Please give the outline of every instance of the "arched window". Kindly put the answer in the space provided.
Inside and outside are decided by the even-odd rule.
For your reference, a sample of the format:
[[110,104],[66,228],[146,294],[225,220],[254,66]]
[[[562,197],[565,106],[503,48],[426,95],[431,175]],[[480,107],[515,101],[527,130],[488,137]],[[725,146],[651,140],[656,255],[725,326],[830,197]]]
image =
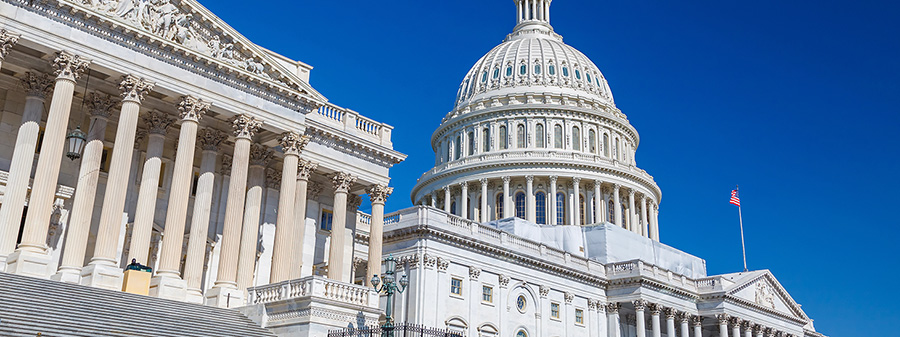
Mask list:
[[448,161],[452,160],[452,149],[449,139],[445,144],[446,151],[445,162],[450,162]]
[[610,153],[609,150],[609,136],[606,134],[604,134],[603,137],[603,150],[604,156],[609,157]]
[[615,218],[614,220],[615,213],[614,206],[615,208],[614,202],[613,200],[609,200],[607,204],[607,221],[611,223],[615,223]]
[[507,130],[505,126],[500,126],[499,129],[499,134],[500,150],[504,150],[508,148],[508,137]]
[[565,223],[566,208],[565,207],[565,194],[561,192],[557,192],[556,197],[557,215],[556,213],[557,221],[557,225],[564,225]]
[[516,337],[528,337],[528,334],[523,330],[519,330],[516,335]]
[[548,67],[548,69],[549,75],[554,76],[555,76],[555,66],[552,64],[551,63]]
[[619,154],[619,138],[615,139],[613,150],[613,159],[619,160],[620,159]]
[[481,222],[487,221],[487,219],[481,220],[483,219],[480,219],[482,213],[481,210],[482,198],[480,195],[477,200],[477,204],[473,205],[474,209],[473,219],[477,221],[483,221]]
[[516,216],[522,219],[526,219],[526,197],[524,192],[519,192],[515,194],[515,198]]
[[596,132],[592,129],[590,130],[589,131],[589,151],[594,154],[597,154],[596,137]]
[[562,126],[558,124],[554,126],[554,147],[557,148],[561,148],[563,147],[563,143],[562,132],[563,131]]
[[536,197],[536,220],[537,224],[547,224],[546,213],[546,194],[543,192],[537,192]]
[[585,205],[585,196],[582,194],[579,199],[579,217],[580,217],[579,221],[581,225],[585,225],[587,224],[585,221],[587,218],[586,214],[587,212]]
[[537,64],[534,67],[534,72],[537,76],[538,75],[541,73],[541,65]]
[[474,132],[470,131],[468,134],[468,154],[470,155],[474,155],[475,151],[475,143],[476,145],[475,139]]
[[546,135],[545,136],[544,126],[541,124],[537,124],[536,127],[536,147],[540,148],[544,148],[545,147],[545,143]]
[[469,208],[472,208],[473,206],[472,202],[470,197],[466,197],[467,204],[466,202],[466,204],[468,208],[464,209],[461,210],[461,216],[465,217],[463,218],[471,219],[471,217],[469,215]]
[[490,129],[485,127],[482,131],[483,140],[483,144],[482,151],[487,153],[490,149]]
[[507,66],[506,73],[506,77],[508,77],[512,76],[513,70],[512,66]]
[[462,137],[458,136],[456,137],[456,141],[454,145],[454,151],[455,159],[460,159],[461,155],[461,138]]
[[581,73],[579,69],[577,69],[575,70],[576,78],[577,80],[581,80],[582,76],[581,78]]
[[486,71],[484,71],[482,77],[481,81],[482,83],[486,83],[488,78],[488,72]]
[[525,148],[526,146],[526,141],[525,126],[521,124],[520,123],[517,127],[517,148]]
[[495,79],[499,78],[500,73],[500,69],[499,68],[495,68],[493,74],[493,78]]
[[496,197],[495,204],[495,220],[503,219],[503,215],[504,199],[503,193],[499,193]]
[[452,201],[451,204],[450,213],[456,215],[458,215],[457,210],[457,205],[456,201]]
[[527,72],[527,66],[526,64],[522,64],[520,67],[520,75],[525,75]]
[[562,73],[564,77],[568,77],[569,75],[569,71],[567,67],[563,66],[562,71]]
[[622,227],[628,229],[629,219],[626,215],[626,207],[621,207],[621,211]]
[[580,136],[580,130],[576,125],[572,130],[572,140],[573,150],[580,151],[581,149],[581,144],[582,142]]

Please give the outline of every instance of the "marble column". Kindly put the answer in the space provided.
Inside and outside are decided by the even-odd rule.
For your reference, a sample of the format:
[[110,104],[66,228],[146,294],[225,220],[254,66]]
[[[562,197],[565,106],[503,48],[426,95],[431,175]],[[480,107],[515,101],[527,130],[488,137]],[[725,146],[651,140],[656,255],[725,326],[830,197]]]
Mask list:
[[93,257],[89,265],[82,270],[81,284],[111,290],[121,290],[123,273],[118,264],[119,252],[119,240],[122,227],[125,220],[123,215],[128,181],[130,174],[137,124],[143,96],[153,88],[153,84],[144,79],[131,75],[125,75],[122,80],[120,87],[123,98],[110,164]]
[[755,326],[748,321],[744,321],[742,326],[744,333],[744,337],[753,337],[753,326]]
[[742,322],[741,318],[733,317],[730,319],[730,323],[732,327],[732,336],[735,337],[741,337],[741,326]]
[[468,202],[468,182],[464,182],[460,183],[461,189],[460,204],[461,206],[459,210],[460,216],[465,219],[469,219]]
[[651,238],[649,227],[648,216],[647,205],[648,207],[646,196],[641,196],[640,202],[641,216],[641,233],[644,237]]
[[368,259],[367,272],[365,282],[366,286],[371,286],[370,281],[373,276],[381,274],[383,246],[384,208],[386,200],[392,193],[394,189],[383,185],[375,185],[368,190],[372,206],[372,213],[368,251]]
[[557,206],[557,199],[556,195],[557,191],[557,176],[550,176],[550,190],[548,193],[548,202],[550,211],[548,215],[550,221],[549,222],[550,225],[558,225]]
[[480,222],[484,223],[490,221],[490,213],[488,209],[488,203],[489,199],[488,194],[488,178],[480,178],[481,187],[481,191],[480,214],[481,212]]
[[86,99],[91,115],[91,124],[82,157],[68,228],[66,232],[65,249],[59,269],[52,279],[68,283],[79,284],[81,277],[81,272],[84,262],[88,237],[93,213],[106,129],[112,109],[118,104],[110,95],[91,93]]
[[437,200],[436,193],[437,192],[433,191],[429,194],[431,202],[431,207],[437,208]]
[[510,195],[510,178],[511,177],[507,176],[502,177],[503,183],[503,218],[508,218],[514,216],[514,205],[509,201],[511,200]]
[[666,316],[666,331],[667,337],[672,335],[672,337],[676,336],[676,330],[675,321],[676,311],[671,308],[665,308],[664,312]]
[[17,43],[20,36],[19,34],[15,34],[10,32],[5,29],[0,29],[0,66],[2,66],[2,63],[11,50]]
[[581,178],[577,177],[573,177],[573,186],[574,190],[573,199],[573,220],[574,220],[572,224],[578,226],[582,225],[581,207],[580,198],[580,182]]
[[152,111],[144,116],[144,122],[148,129],[148,138],[145,161],[143,167],[132,232],[128,261],[134,260],[142,264],[149,264],[149,252],[159,187],[159,183],[165,139],[167,130],[176,121],[164,113],[157,111]]
[[298,163],[298,171],[295,198],[295,205],[293,241],[292,256],[293,258],[291,276],[292,279],[297,279],[303,277],[302,273],[304,252],[304,242],[306,235],[307,204],[309,179],[311,175],[317,168],[317,164],[306,160],[300,159]]
[[690,324],[690,315],[686,313],[681,313],[680,316],[680,336],[683,337],[689,337],[690,333],[689,322]]
[[451,195],[450,186],[446,186],[443,188],[444,192],[444,211],[448,213],[451,213]]
[[[349,273],[344,273],[345,266],[343,265],[344,257],[347,208],[347,203],[349,191],[356,178],[347,173],[341,172],[337,172],[332,177],[332,182],[334,189],[334,207],[333,224],[331,234],[331,240],[329,249],[327,277],[333,280],[349,283]],[[446,191],[449,193],[449,186]]]
[[660,238],[659,234],[658,217],[658,206],[655,202],[651,200],[652,207],[650,211],[651,211],[650,218],[652,229],[652,240],[659,242]]
[[634,300],[633,304],[635,308],[636,324],[636,332],[637,336],[642,337],[646,336],[646,328],[645,326],[646,322],[645,315],[645,311],[647,303],[642,300]]
[[620,327],[619,307],[619,303],[608,303],[607,306],[608,332],[608,337],[622,337]]
[[529,175],[525,177],[526,179],[526,220],[536,224],[536,206],[535,197],[533,187],[534,175]]
[[623,223],[621,205],[620,191],[621,185],[617,184],[613,184],[614,213],[615,225],[622,227]]
[[693,332],[693,337],[703,337],[702,334],[702,317],[700,316],[693,316],[691,317]]
[[197,184],[197,188],[192,213],[190,231],[184,269],[184,279],[186,283],[187,302],[202,304],[204,300],[201,285],[206,257],[206,251],[215,178],[215,168],[220,144],[228,137],[225,133],[211,128],[201,129],[198,136],[198,144],[201,151],[200,173]]
[[598,180],[595,180],[594,185],[594,224],[600,224],[605,222],[603,218],[604,214],[603,209],[602,184],[602,181]]
[[661,337],[661,329],[660,314],[663,308],[657,304],[650,304],[651,320],[651,331],[653,337]]
[[[0,272],[5,269],[7,256],[15,250],[25,204],[34,158],[46,96],[52,92],[54,82],[48,75],[26,72],[21,84],[25,90],[26,100],[20,125],[18,129],[5,191],[3,198],[4,202],[0,208]],[[5,44],[0,44],[0,53],[5,49]]]
[[243,290],[254,285],[253,283],[258,251],[260,220],[264,203],[263,193],[266,188],[266,169],[273,156],[273,151],[266,146],[259,144],[253,144],[250,149],[248,188],[246,194],[242,229],[237,267],[237,286],[239,290]]
[[239,115],[231,120],[236,138],[234,148],[226,207],[217,277],[214,287],[206,292],[206,305],[221,307],[237,307],[243,305],[243,290],[237,290],[237,265],[238,261],[246,191],[251,139],[262,124],[253,117],[245,115]]
[[716,316],[719,328],[719,337],[728,337],[728,320],[729,316],[725,314],[717,314]]
[[635,216],[634,217],[635,211],[635,190],[629,188],[628,195],[628,210],[627,214],[628,218],[627,222],[630,230],[635,233],[640,234],[639,230],[639,226],[637,226]]
[[280,141],[281,146],[284,153],[281,184],[280,189],[276,223],[276,228],[272,267],[270,274],[270,284],[291,279],[292,271],[294,267],[292,254],[294,245],[293,239],[296,221],[295,216],[296,187],[300,152],[308,143],[311,137],[291,132],[282,133]]
[[[51,103],[32,189],[21,242],[15,252],[8,256],[6,272],[43,278],[49,277],[52,272],[49,267],[51,260],[46,242],[50,219],[53,212],[53,202],[56,190],[68,123],[76,81],[91,62],[78,56],[64,51],[58,53],[53,63],[56,76]],[[15,226],[17,230],[22,217],[14,218],[15,214],[21,214],[25,203],[17,203],[12,200],[25,200],[24,190],[20,197],[7,195],[3,198],[10,201],[4,203],[3,207],[13,207],[17,209],[6,212],[8,226]],[[20,176],[19,185],[27,186],[31,165],[24,162],[33,160],[33,156],[13,163],[10,169],[9,177]],[[30,142],[24,142],[22,152],[27,152]]]
[[193,166],[198,129],[200,120],[210,107],[210,103],[192,96],[183,96],[178,105],[181,121],[180,129],[167,208],[160,263],[155,277],[151,280],[150,295],[162,298],[182,301],[186,299],[187,282],[181,278],[181,264],[184,247],[184,236],[193,177]]

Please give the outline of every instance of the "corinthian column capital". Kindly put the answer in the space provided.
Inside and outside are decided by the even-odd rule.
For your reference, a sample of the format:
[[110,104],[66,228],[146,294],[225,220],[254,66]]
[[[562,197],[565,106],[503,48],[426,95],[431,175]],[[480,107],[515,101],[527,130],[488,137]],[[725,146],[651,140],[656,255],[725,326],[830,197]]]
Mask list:
[[218,146],[228,137],[224,132],[211,128],[204,128],[199,131],[197,143],[198,143],[199,148],[205,151],[218,151]]
[[91,63],[91,61],[66,51],[57,52],[57,56],[53,62],[54,73],[57,77],[57,79],[66,79],[74,81],[88,68]]
[[298,179],[303,180],[309,180],[311,175],[317,168],[319,164],[306,160],[300,159],[298,163]]
[[18,41],[19,35],[8,32],[6,29],[0,29],[0,61],[4,60],[8,54],[10,50]]
[[255,118],[251,116],[245,115],[237,115],[231,119],[235,137],[240,138],[245,138],[249,139],[261,128],[263,123]]
[[86,98],[86,102],[88,106],[91,116],[109,119],[112,111],[119,103],[113,99],[111,95],[95,92],[91,92]]
[[335,192],[342,192],[347,193],[352,185],[356,180],[357,178],[352,176],[348,173],[340,172],[336,172],[332,177],[332,182]]
[[143,116],[144,123],[146,124],[149,133],[154,134],[165,135],[168,129],[175,121],[174,119],[169,117],[166,113],[155,110],[152,110]]
[[143,96],[151,91],[155,85],[155,84],[143,78],[132,75],[124,75],[120,83],[119,88],[122,92],[121,95],[124,101],[133,101],[139,103],[143,101]]
[[369,188],[367,191],[370,197],[372,203],[385,203],[387,198],[393,193],[393,188],[385,185],[378,184]]
[[617,302],[611,302],[606,305],[607,312],[611,314],[618,314],[619,308],[620,308],[620,304]]
[[285,154],[286,155],[299,155],[303,148],[309,143],[310,139],[309,135],[300,135],[294,132],[284,132],[280,140],[280,143]]
[[266,146],[258,144],[252,144],[250,151],[250,165],[255,166],[267,166],[269,162],[273,157],[273,151]]
[[178,105],[180,116],[183,120],[189,120],[197,122],[201,119],[204,114],[207,113],[211,105],[211,103],[192,96],[183,96]]
[[633,303],[634,306],[636,311],[644,311],[647,305],[646,301],[642,300],[634,300]]
[[43,99],[52,91],[54,83],[52,79],[46,74],[42,74],[30,72],[25,72],[25,76],[22,80],[22,84],[27,96],[38,97]]

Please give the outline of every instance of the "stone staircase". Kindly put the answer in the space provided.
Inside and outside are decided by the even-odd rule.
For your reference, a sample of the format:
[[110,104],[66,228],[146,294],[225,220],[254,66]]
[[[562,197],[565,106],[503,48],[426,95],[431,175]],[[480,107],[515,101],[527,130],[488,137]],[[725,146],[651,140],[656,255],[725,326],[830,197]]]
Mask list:
[[275,337],[272,333],[252,321],[236,310],[218,308],[82,286],[4,273],[0,273],[0,337],[36,337],[40,332],[43,337],[94,336],[179,336],[260,336]]

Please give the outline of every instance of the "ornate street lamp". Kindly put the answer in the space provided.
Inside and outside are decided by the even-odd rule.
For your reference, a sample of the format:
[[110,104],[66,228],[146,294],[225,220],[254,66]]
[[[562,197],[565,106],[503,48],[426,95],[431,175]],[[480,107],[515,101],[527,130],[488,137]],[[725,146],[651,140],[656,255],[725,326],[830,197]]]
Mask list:
[[[409,284],[408,278],[405,274],[399,279],[399,288],[395,282],[395,271],[397,260],[391,255],[383,261],[385,270],[381,277],[375,274],[371,280],[371,283],[378,293],[383,293],[387,296],[386,317],[385,322],[382,326],[382,337],[394,337],[394,327],[392,315],[393,307],[393,296],[395,292],[402,293]],[[380,282],[384,283],[379,287]]]
[[79,159],[82,155],[85,146],[86,140],[86,134],[80,130],[80,126],[73,130],[66,137],[66,156],[73,161]]

